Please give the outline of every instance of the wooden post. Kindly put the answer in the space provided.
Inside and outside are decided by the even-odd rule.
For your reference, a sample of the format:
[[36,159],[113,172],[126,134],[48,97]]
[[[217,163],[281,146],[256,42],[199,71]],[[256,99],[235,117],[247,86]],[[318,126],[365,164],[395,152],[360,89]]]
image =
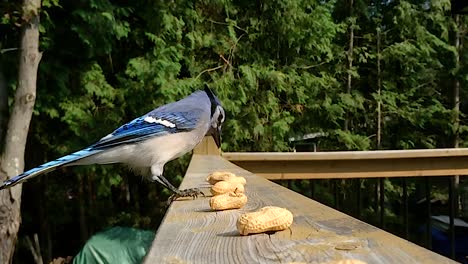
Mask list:
[[193,154],[210,155],[221,155],[221,150],[219,149],[211,136],[206,136],[199,145],[196,146],[193,152]]

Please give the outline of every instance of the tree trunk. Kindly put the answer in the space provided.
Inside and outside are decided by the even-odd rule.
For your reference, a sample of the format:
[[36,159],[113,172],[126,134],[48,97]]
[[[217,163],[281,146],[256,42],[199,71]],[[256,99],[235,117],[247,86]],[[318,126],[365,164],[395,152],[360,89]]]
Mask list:
[[3,141],[5,133],[7,117],[8,117],[8,93],[6,81],[4,76],[2,66],[0,62],[0,154],[3,150],[3,145],[4,147]]
[[382,121],[381,104],[381,97],[380,99],[381,93],[381,57],[380,51],[381,47],[381,41],[380,28],[381,27],[377,28],[377,95],[378,93],[377,107],[377,149],[381,149],[381,125]]
[[[452,93],[453,97],[453,105],[454,117],[453,124],[455,128],[453,138],[453,148],[458,148],[460,139],[459,138],[459,133],[460,117],[459,119],[460,111],[460,88],[459,73],[458,73],[460,66],[460,39],[461,41],[460,30],[459,15],[454,15],[455,25],[455,38],[454,43],[456,51],[456,56],[455,58],[457,70],[457,74],[454,76]],[[455,215],[457,215],[459,205],[459,201],[458,190],[460,180],[458,175],[455,175],[453,181],[454,179],[455,200],[456,204],[455,205]]]
[[42,247],[41,250],[43,259],[45,263],[49,263],[52,259],[52,244],[50,231],[48,206],[47,199],[46,195],[44,191],[48,185],[48,176],[41,178],[40,182],[37,186],[35,185],[36,206],[38,209],[38,216],[40,231],[39,236],[42,242],[41,243]]
[[[36,89],[37,71],[41,55],[38,49],[39,39],[39,11],[41,4],[41,0],[24,0],[23,5],[23,15],[24,23],[21,38],[21,50],[19,60],[18,84],[15,95],[13,107],[8,124],[5,141],[5,146],[1,161],[1,169],[0,180],[15,176],[24,170],[24,155],[28,131],[36,96]],[[21,185],[17,185],[9,189],[0,191],[0,263],[11,263],[17,239],[17,234],[20,224]]]
[[[453,89],[453,109],[455,113],[453,123],[454,121],[455,131],[453,141],[453,147],[458,149],[459,145],[459,123],[460,101],[460,82],[458,76],[454,76]],[[460,67],[460,43],[459,20],[459,15],[455,15],[454,20],[455,18],[455,23],[456,27],[455,32],[455,40],[456,58],[455,57],[457,69]]]
[[[354,38],[354,22],[355,21],[351,20],[349,28],[349,42],[347,54],[348,68],[347,66],[348,71],[347,76],[347,87],[346,91],[349,95],[351,93],[352,85],[352,73],[351,73],[353,65],[353,60]],[[346,116],[345,122],[344,125],[344,130],[349,130],[349,124],[350,122],[349,111]],[[350,14],[350,18],[353,19],[353,8],[354,0],[349,0]]]
[[84,183],[86,176],[85,176],[81,174],[78,177],[79,181],[78,188],[78,193],[79,213],[80,233],[81,242],[84,244],[87,240],[89,238],[88,233],[88,228],[86,219],[87,219],[86,211],[85,198]]

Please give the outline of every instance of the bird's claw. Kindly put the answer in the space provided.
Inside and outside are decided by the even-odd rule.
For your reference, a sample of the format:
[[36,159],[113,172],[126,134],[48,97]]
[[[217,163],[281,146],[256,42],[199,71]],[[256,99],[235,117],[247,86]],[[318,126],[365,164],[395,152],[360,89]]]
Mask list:
[[199,195],[201,195],[205,198],[205,194],[197,188],[191,188],[189,189],[179,190],[170,196],[168,200],[168,204],[172,203],[175,200],[181,197],[192,197],[193,199],[198,198]]

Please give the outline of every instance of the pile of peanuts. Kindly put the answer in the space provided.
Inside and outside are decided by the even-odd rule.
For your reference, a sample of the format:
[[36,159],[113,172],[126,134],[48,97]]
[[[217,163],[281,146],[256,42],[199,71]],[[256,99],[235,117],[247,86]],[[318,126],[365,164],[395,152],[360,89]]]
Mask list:
[[[248,201],[247,197],[244,193],[245,189],[246,181],[244,177],[237,176],[233,173],[229,172],[218,171],[210,174],[206,180],[213,185],[211,188],[211,192],[213,196],[210,200],[210,206],[212,210],[219,210],[238,209],[243,207]],[[242,214],[237,221],[237,227],[241,235],[284,230],[290,227],[293,221],[293,215],[288,209],[272,206],[266,206],[254,212]]]

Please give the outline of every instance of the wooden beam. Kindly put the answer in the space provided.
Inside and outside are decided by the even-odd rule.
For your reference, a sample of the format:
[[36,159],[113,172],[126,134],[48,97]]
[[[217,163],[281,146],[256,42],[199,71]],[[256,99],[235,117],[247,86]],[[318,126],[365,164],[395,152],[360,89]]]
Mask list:
[[364,159],[388,159],[411,158],[438,157],[443,157],[468,156],[468,148],[450,148],[446,149],[427,149],[405,150],[390,150],[368,151],[345,151],[323,152],[226,152],[221,155],[228,160],[239,161],[256,160],[254,161],[265,160],[340,160],[345,159],[349,160]]
[[[216,212],[211,211],[209,207],[209,198],[187,199],[173,202],[157,232],[154,242],[143,263],[318,263],[354,263],[350,260],[359,260],[364,263],[456,263],[451,260],[351,217],[251,173],[227,161],[219,156],[194,154],[181,186],[182,189],[197,187],[208,193],[209,186],[205,181],[206,175],[217,170],[230,171],[247,179],[246,194],[249,200],[246,206],[241,209]],[[237,218],[243,213],[253,211],[268,205],[272,205],[286,208],[294,214],[294,222],[290,229],[270,234],[259,234],[240,237],[236,227]]]
[[468,148],[458,149],[400,150],[376,151],[319,152],[305,153],[222,153],[224,158],[260,176],[270,179],[316,179],[341,178],[399,177],[463,175],[468,174]]

